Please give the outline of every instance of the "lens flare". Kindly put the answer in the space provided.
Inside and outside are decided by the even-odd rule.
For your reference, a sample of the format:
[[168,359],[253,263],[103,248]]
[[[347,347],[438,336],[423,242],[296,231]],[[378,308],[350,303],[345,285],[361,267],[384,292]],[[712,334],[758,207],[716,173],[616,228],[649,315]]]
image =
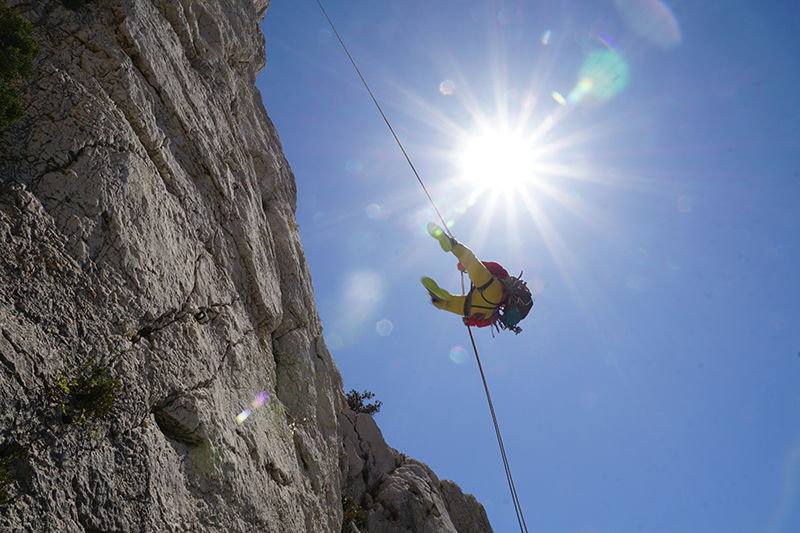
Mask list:
[[[348,313],[340,313],[336,315],[329,326],[330,332],[326,337],[331,347],[335,349],[341,349],[352,344],[360,335],[370,330],[377,319],[374,315],[377,308],[383,300],[388,289],[385,278],[378,272],[369,270],[357,270],[348,273],[343,281],[341,292],[337,300],[344,309],[348,309]],[[380,246],[380,241],[376,235],[372,235],[367,244],[361,247],[357,253],[374,250],[376,246]]]
[[376,332],[381,336],[387,336],[391,334],[394,328],[393,323],[389,320],[384,318],[380,320],[376,323]]
[[269,394],[266,392],[260,392],[256,397],[251,403],[251,407],[256,408],[261,407],[267,402],[269,398]]
[[668,6],[659,0],[614,0],[614,4],[633,30],[652,44],[663,49],[669,49],[678,46],[683,40],[677,19]]
[[608,36],[600,32],[596,37],[598,41],[606,47],[609,51],[613,51],[616,47],[616,43]]
[[624,90],[628,84],[630,75],[628,64],[618,52],[604,49],[592,52],[585,61],[579,73],[579,80],[575,87],[570,93],[567,99],[570,103],[589,102],[606,102]]
[[385,289],[384,279],[379,272],[367,270],[361,270],[349,273],[345,282],[343,301],[348,308],[358,308],[370,311],[383,299]]
[[235,419],[236,423],[239,425],[243,424],[253,413],[257,409],[261,408],[263,406],[268,402],[269,398],[269,394],[263,390],[251,401],[250,406],[237,415]]
[[464,347],[458,346],[454,346],[449,353],[449,357],[452,362],[456,364],[463,364],[466,359],[466,351]]
[[442,95],[449,96],[455,93],[455,83],[451,80],[448,79],[441,82],[439,86],[439,91]]
[[236,416],[236,423],[240,425],[252,414],[252,409],[248,408],[246,409]]

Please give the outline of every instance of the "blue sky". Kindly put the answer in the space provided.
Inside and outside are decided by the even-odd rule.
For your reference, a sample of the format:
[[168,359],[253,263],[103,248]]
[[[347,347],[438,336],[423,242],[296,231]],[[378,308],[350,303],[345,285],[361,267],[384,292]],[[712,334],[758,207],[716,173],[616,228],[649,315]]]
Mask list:
[[[326,6],[457,237],[484,259],[501,262],[536,288],[536,303],[519,336],[475,331],[529,530],[543,532],[792,532],[800,530],[800,217],[800,105],[796,96],[800,80],[800,7],[790,2],[660,2],[656,0],[608,0],[559,2],[455,0],[390,2],[328,0]],[[328,342],[348,389],[371,390],[385,403],[377,419],[390,446],[422,461],[482,501],[497,532],[515,531],[517,526],[478,372],[459,318],[431,307],[418,280],[427,274],[455,293],[461,289],[454,261],[425,232],[425,223],[435,219],[426,198],[313,0],[275,0],[266,15],[267,65],[257,81],[298,183],[298,221]],[[477,149],[463,150],[476,136],[504,157]]]

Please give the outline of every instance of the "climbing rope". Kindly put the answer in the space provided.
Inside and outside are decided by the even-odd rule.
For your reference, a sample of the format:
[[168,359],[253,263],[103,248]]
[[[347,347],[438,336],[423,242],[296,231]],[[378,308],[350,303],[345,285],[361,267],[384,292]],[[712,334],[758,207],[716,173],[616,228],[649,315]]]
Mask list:
[[333,32],[356,72],[388,128],[406,160],[417,179],[437,215],[442,223],[443,230],[451,237],[453,237],[444,218],[435,203],[405,148],[387,117],[353,57],[350,53],[348,49],[320,0],[315,0],[331,28]]
[[[488,404],[492,418],[494,427],[506,474],[508,484],[515,510],[516,515],[521,532],[527,533],[528,532],[523,513],[521,503],[517,493],[504,444],[485,375],[471,327],[467,325],[467,329],[473,350],[480,373]],[[465,294],[465,287],[464,272],[461,270],[461,283],[462,295]]]
[[505,469],[508,485],[511,493],[516,515],[521,532],[528,533],[522,509],[513,479],[507,455],[488,386],[474,337],[470,326],[466,326],[469,334],[470,339],[480,373],[486,396],[492,418],[497,439]]
[[[442,223],[442,228],[449,236],[453,237],[444,218],[438,208],[409,155],[399,138],[358,66],[320,0],[316,0],[316,2],[361,81],[388,128],[428,199],[435,212]],[[467,328],[480,373],[503,462],[508,483],[521,533],[528,533],[522,509],[510,469],[509,463],[485,374],[481,363],[477,346],[470,325]],[[463,272],[462,274],[462,292],[464,292]]]

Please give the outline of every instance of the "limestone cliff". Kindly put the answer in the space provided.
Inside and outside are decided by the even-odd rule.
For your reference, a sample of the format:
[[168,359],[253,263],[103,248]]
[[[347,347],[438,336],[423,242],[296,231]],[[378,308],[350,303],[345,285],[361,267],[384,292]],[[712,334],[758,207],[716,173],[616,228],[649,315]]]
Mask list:
[[367,532],[393,532],[438,533],[442,532],[475,533],[484,533],[492,531],[484,509],[473,496],[464,494],[453,482],[441,480],[425,465],[397,452],[386,444],[378,427],[369,415],[345,411],[340,416],[340,428],[345,453],[342,459],[343,484],[342,491],[345,498],[350,498],[365,510],[361,521]]
[[[491,531],[481,505],[448,482],[441,481],[426,467],[388,448],[371,418],[344,410],[341,379],[324,341],[294,217],[296,198],[294,179],[253,81],[264,64],[264,40],[258,27],[269,0],[114,0],[102,1],[7,1],[31,22],[42,53],[22,97],[27,116],[0,134],[0,531],[199,531],[340,532],[343,494],[361,508],[371,531]],[[120,381],[103,398],[113,400],[111,410],[77,423],[74,406],[93,397],[69,380],[89,367],[103,370],[91,379]],[[271,399],[242,425],[234,419],[263,390]]]

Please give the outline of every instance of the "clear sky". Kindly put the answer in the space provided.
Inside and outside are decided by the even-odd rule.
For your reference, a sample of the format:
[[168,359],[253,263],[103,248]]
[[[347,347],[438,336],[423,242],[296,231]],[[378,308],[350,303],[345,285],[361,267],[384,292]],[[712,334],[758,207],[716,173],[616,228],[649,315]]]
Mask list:
[[[537,301],[519,336],[475,332],[530,532],[788,533],[800,531],[800,108],[800,8],[796,2],[612,0],[576,1],[474,0],[327,0],[326,6],[457,237],[484,259],[498,261],[515,274],[523,269]],[[299,225],[328,342],[349,389],[370,390],[385,404],[376,418],[390,446],[430,465],[440,477],[453,480],[484,504],[497,533],[514,532],[517,526],[478,371],[459,317],[432,308],[418,279],[427,274],[455,293],[461,290],[454,259],[425,234],[425,224],[436,219],[426,198],[313,0],[274,0],[266,16],[267,65],[257,81],[297,179]]]

